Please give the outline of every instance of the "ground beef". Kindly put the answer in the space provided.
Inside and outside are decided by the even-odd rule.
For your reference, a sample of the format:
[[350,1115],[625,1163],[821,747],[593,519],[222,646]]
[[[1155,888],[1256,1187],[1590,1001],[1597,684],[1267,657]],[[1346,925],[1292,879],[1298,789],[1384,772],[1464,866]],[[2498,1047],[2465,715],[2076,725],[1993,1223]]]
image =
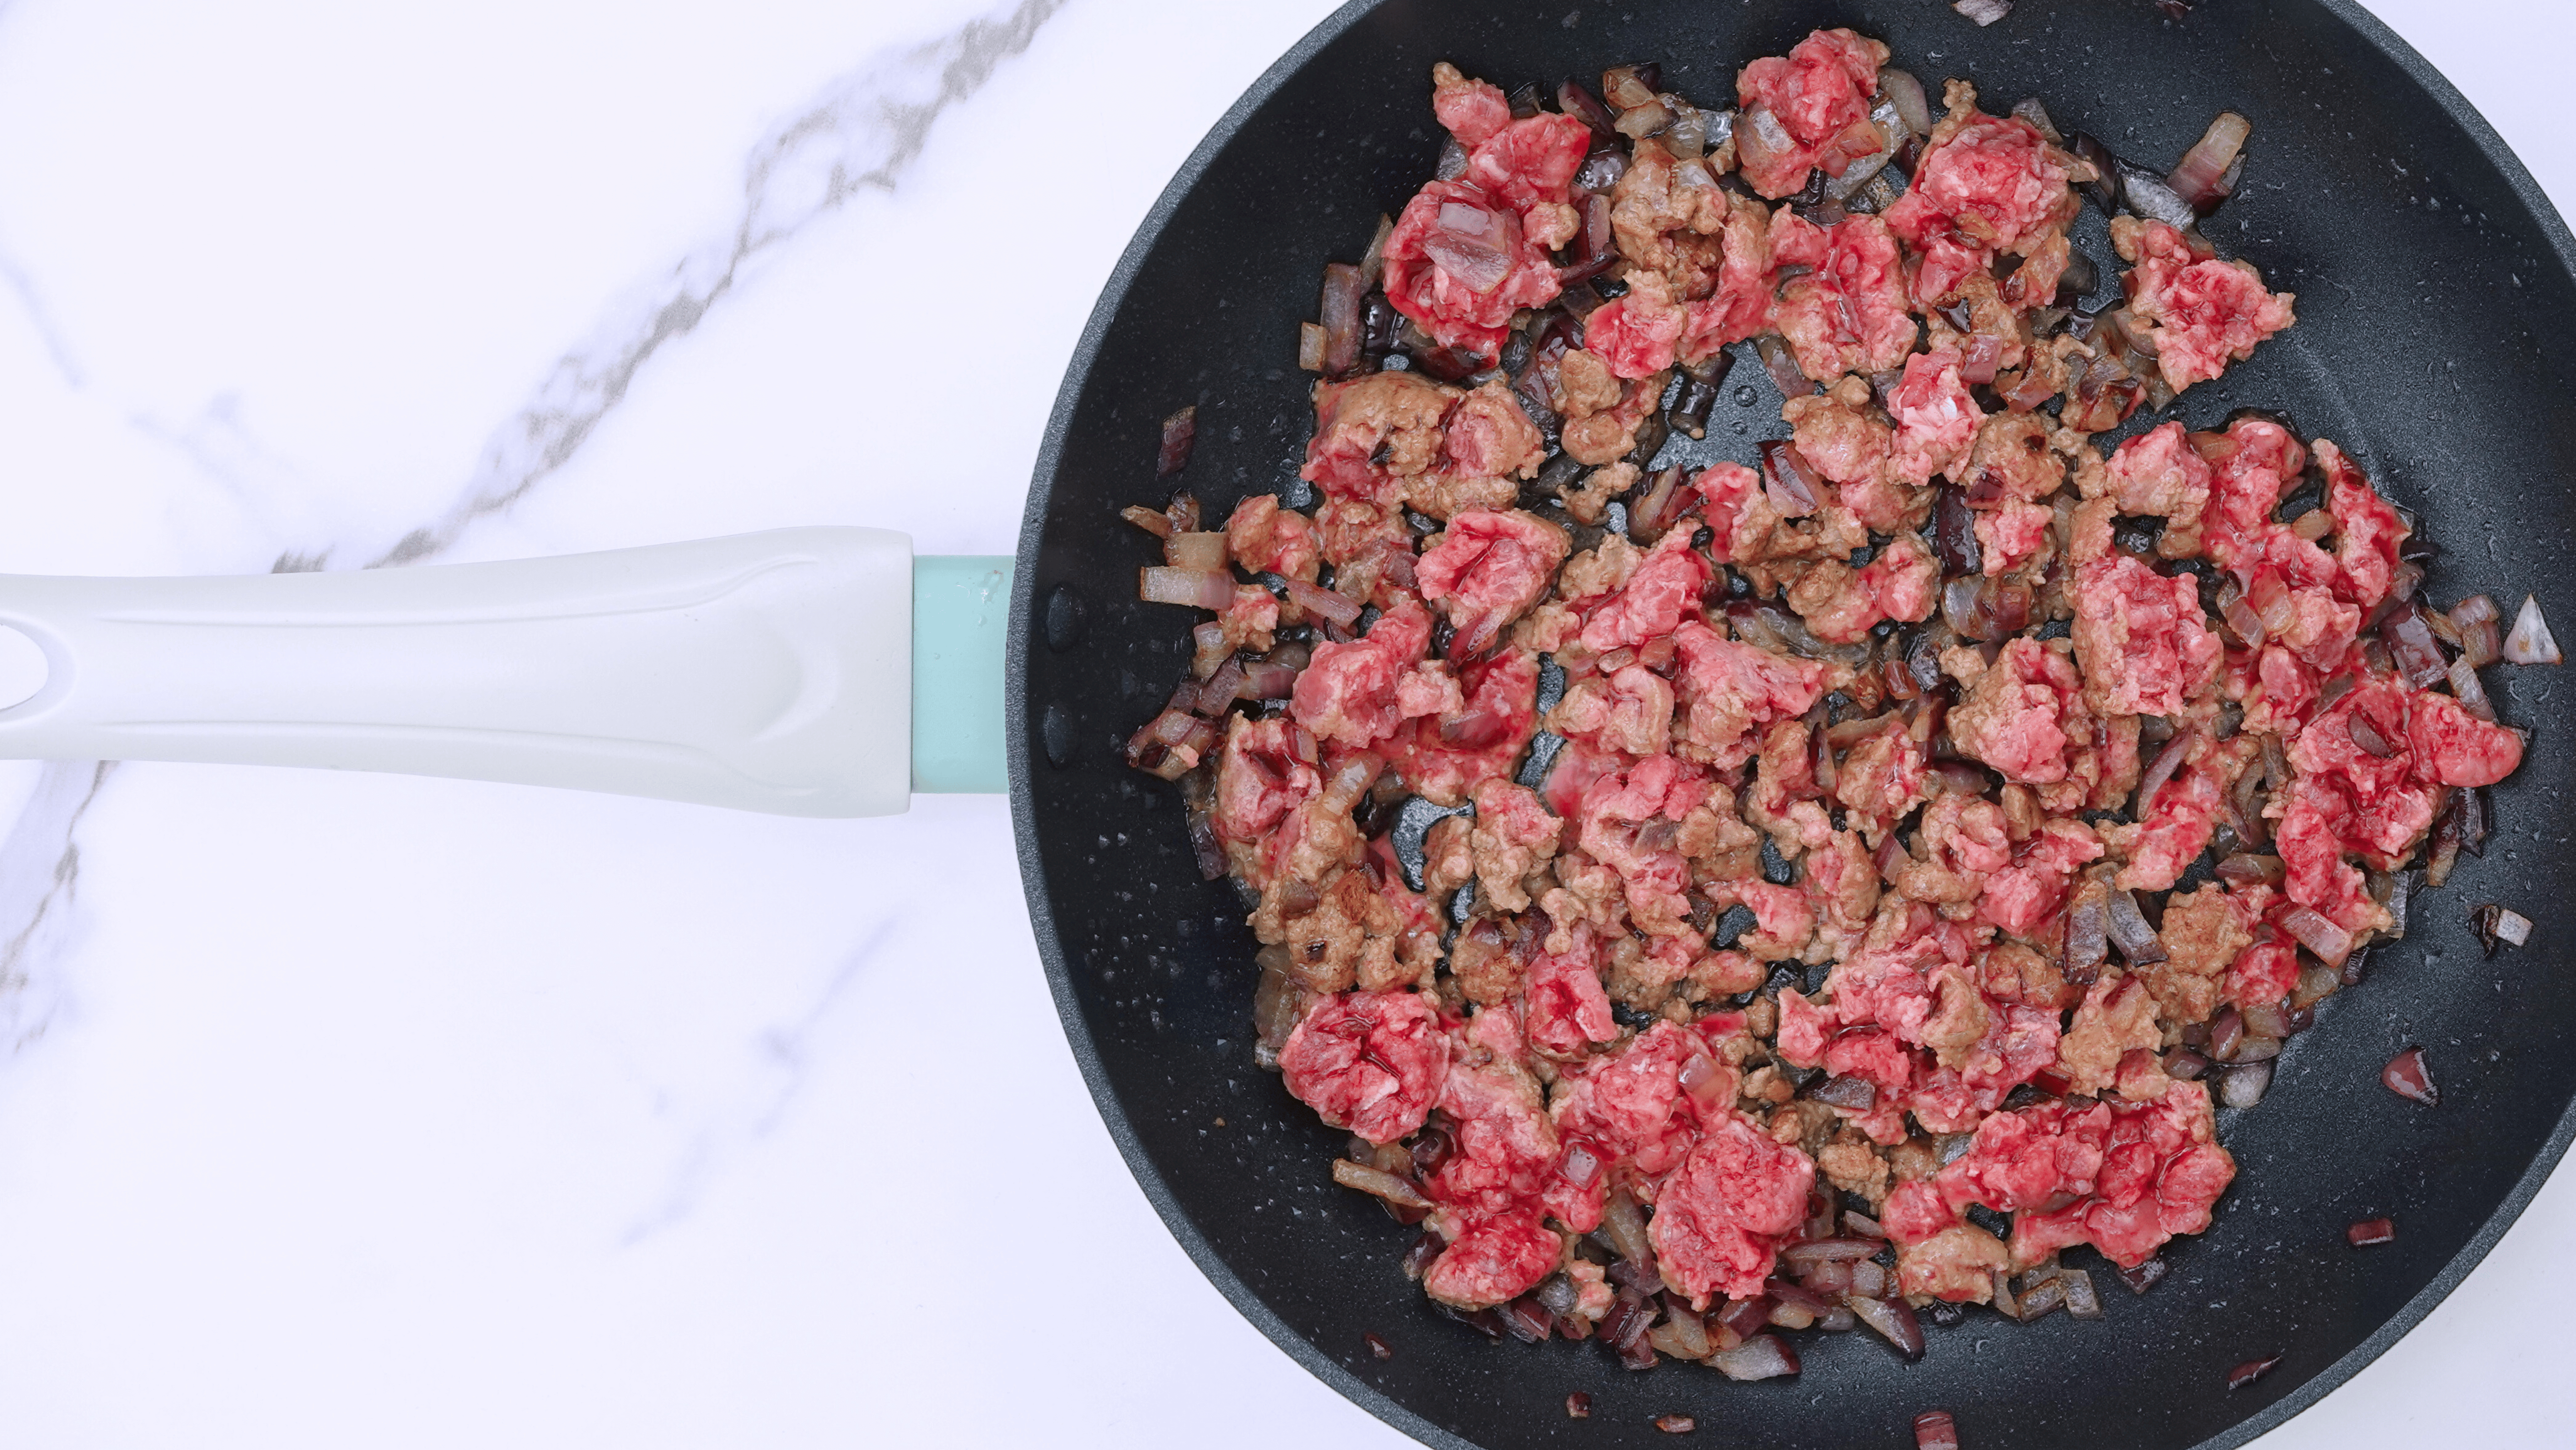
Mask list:
[[2168,422],[2122,443],[2108,460],[2106,475],[2120,514],[2163,517],[2167,523],[2158,543],[2158,553],[2167,558],[2186,557],[2199,551],[2202,514],[2210,498],[2213,477],[2209,465],[2188,442],[2181,422]]
[[1751,645],[1729,640],[1696,622],[1683,622],[1672,631],[1679,659],[1674,689],[1682,710],[1675,750],[1684,757],[1724,770],[1741,764],[1754,753],[1753,731],[1771,721],[1806,713],[1829,686],[1830,671],[1820,662],[1784,657]]
[[1529,1211],[1484,1217],[1469,1217],[1462,1232],[1423,1273],[1423,1291],[1435,1300],[1465,1310],[1489,1308],[1525,1294],[1555,1269],[1562,1247],[1557,1235],[1545,1228],[1539,1212]]
[[2114,881],[2119,888],[2155,891],[2169,888],[2210,842],[2224,807],[2225,782],[2216,774],[2220,753],[2206,737],[2195,737],[2183,764],[2141,805],[2137,824],[2106,827],[2105,844],[2128,861]]
[[1561,838],[1562,823],[1548,811],[1533,791],[1505,781],[1491,780],[1477,786],[1474,793],[1476,812],[1470,840],[1476,878],[1486,900],[1499,910],[1513,912],[1527,910],[1530,899],[1523,883],[1554,856]]
[[2379,495],[2349,457],[2330,440],[2317,439],[2314,457],[2328,480],[2327,506],[2335,524],[2338,573],[2333,588],[2337,597],[2360,608],[2373,607],[2388,595],[2399,559],[2399,547],[2410,531],[2391,504]]
[[1846,29],[1813,32],[1784,58],[1762,58],[1745,67],[1738,77],[1737,94],[1743,113],[1735,134],[1744,177],[1760,195],[1775,200],[1801,191],[1811,170],[1820,167],[1839,177],[1853,160],[1876,153],[1885,143],[1867,120],[1878,69],[1887,62],[1887,47]]
[[1458,669],[1459,698],[1455,705],[1407,721],[1376,748],[1384,752],[1389,766],[1414,793],[1447,808],[1460,804],[1485,781],[1507,778],[1536,731],[1537,657],[1525,649],[1505,648]]
[[1275,494],[1252,493],[1242,498],[1226,524],[1228,553],[1244,569],[1312,582],[1318,577],[1320,557],[1312,523],[1304,514],[1282,509]]
[[2066,463],[2050,448],[2050,431],[2044,419],[2008,411],[1985,416],[1979,424],[1973,449],[1957,479],[1964,489],[1964,501],[1976,509],[1998,509],[2012,503],[2029,504],[2055,493],[2066,479]]
[[[2168,1019],[2181,1025],[2204,1021],[2217,1009],[2228,968],[2253,941],[2252,924],[2262,916],[2260,899],[2247,911],[2247,900],[2214,883],[2169,897],[2159,931],[2168,960],[2136,968]],[[2254,888],[2258,898],[2269,898],[2269,889]]]
[[2091,169],[2055,150],[2033,126],[2017,117],[1994,118],[1977,113],[1975,88],[1953,79],[1944,98],[1949,112],[1937,127],[1910,189],[1885,215],[1890,228],[1925,257],[1913,293],[1926,306],[1950,296],[1962,278],[1982,272],[1997,254],[2027,254],[2047,231],[2064,227],[2075,209],[2069,179],[2086,179]]
[[1889,394],[1888,407],[1896,423],[1890,468],[1897,480],[1919,487],[1927,484],[1935,474],[1946,474],[1967,455],[1976,437],[1982,414],[1959,374],[1959,355],[1946,352],[1913,355],[1906,360],[1902,379]]
[[1988,876],[1978,902],[1981,916],[2011,936],[2030,938],[2062,907],[2073,872],[2102,855],[2102,846],[2091,828],[2077,820],[2051,819],[2018,846],[2012,863]]
[[2135,714],[2177,715],[2215,681],[2222,651],[2221,641],[2204,624],[2195,579],[2187,574],[2166,579],[2127,555],[2116,555],[2083,566],[2075,577],[2073,638],[2076,657],[2084,672],[2086,701],[2098,715]]
[[1898,1289],[1907,1295],[1924,1295],[1954,1303],[1986,1303],[1992,1300],[1994,1274],[2011,1268],[2011,1255],[2002,1242],[1975,1226],[1953,1223],[1917,1243],[1905,1245],[1898,1256]]
[[1817,382],[1832,383],[1846,373],[1875,373],[1900,366],[1917,339],[1918,328],[1907,311],[1902,262],[1895,239],[1880,218],[1855,216],[1825,229],[1828,244],[1814,270],[1780,285],[1772,323],[1790,346],[1802,371]]
[[1670,283],[1658,273],[1643,271],[1636,274],[1627,293],[1595,310],[1586,323],[1586,350],[1601,358],[1613,375],[1625,379],[1644,378],[1672,367],[1687,318],[1673,296]]
[[2197,255],[2182,233],[2167,224],[2119,216],[2112,223],[2113,242],[2122,259],[2136,264],[2125,280],[2133,315],[2147,323],[2163,381],[2177,392],[2221,375],[2229,360],[2249,359],[2257,345],[2295,323],[2292,293],[2268,294],[2257,269],[2244,261],[2222,261]]
[[2058,1068],[2075,1094],[2097,1094],[2114,1084],[2122,1056],[2132,1050],[2154,1051],[2162,1041],[2155,1019],[2156,998],[2146,985],[2109,970],[2088,990],[2069,1027],[2058,1041]]
[[1772,1142],[1749,1118],[1729,1111],[1718,1116],[1660,1191],[1649,1232],[1659,1263],[1671,1284],[1701,1308],[1716,1293],[1741,1298],[1759,1293],[1774,1264],[1777,1245],[1802,1223],[1815,1166],[1804,1154]]
[[[1659,405],[1669,374],[1658,373],[1623,385],[1618,401],[1596,410],[1578,411],[1570,407],[1565,415],[1560,441],[1567,455],[1582,464],[1596,466],[1614,463],[1637,448],[1637,429]],[[1569,362],[1576,356],[1591,357],[1589,353],[1569,354]]]
[[1415,568],[1423,599],[1441,605],[1455,633],[1454,658],[1480,653],[1512,622],[1546,594],[1570,544],[1564,529],[1519,509],[1500,512],[1474,510],[1456,515],[1438,543],[1424,550]]
[[1870,530],[1885,533],[1920,523],[1922,496],[1895,480],[1888,471],[1894,435],[1889,424],[1875,416],[1868,383],[1857,377],[1843,379],[1827,392],[1788,400],[1783,410],[1799,452],[1817,472],[1836,485],[1842,503]]
[[2052,543],[2053,510],[2036,504],[2008,500],[1993,509],[1977,512],[1973,524],[1983,558],[1982,572],[1990,576],[2021,570],[2039,556]]
[[1438,668],[1421,662],[1430,638],[1431,621],[1418,604],[1407,603],[1381,617],[1364,638],[1345,644],[1328,642],[1315,648],[1311,665],[1297,677],[1291,715],[1319,739],[1364,748],[1391,734],[1403,719],[1435,712],[1444,697],[1422,694],[1418,683]]
[[2079,699],[2083,679],[2065,649],[2026,637],[2008,641],[1995,663],[1978,676],[1963,703],[1950,714],[1950,735],[1962,752],[1990,766],[2012,781],[2043,785],[2068,778],[2070,752],[2089,731]]
[[[1707,1040],[1696,1030],[1661,1021],[1629,1041],[1622,1049],[1590,1058],[1561,1080],[1551,1111],[1562,1137],[1586,1139],[1634,1162],[1640,1173],[1660,1176],[1680,1162],[1699,1135],[1702,1118],[1735,1099],[1735,1070],[1711,1057]],[[1682,1089],[1682,1072],[1696,1059],[1702,1059],[1703,1081],[1696,1095]]]
[[1711,572],[1705,560],[1690,546],[1690,536],[1679,529],[1668,532],[1640,562],[1623,587],[1587,615],[1581,635],[1583,645],[1597,652],[1635,646],[1672,635],[1687,611],[1694,608]]
[[1279,1059],[1288,1089],[1333,1127],[1346,1129],[1374,1142],[1391,1142],[1415,1132],[1444,1093],[1450,1050],[1434,1009],[1409,991],[1369,992],[1360,991],[1318,1000],[1289,1037]]
[[1574,681],[1549,719],[1549,729],[1602,750],[1640,757],[1660,755],[1667,745],[1675,700],[1670,682],[1642,666],[1630,664],[1606,678],[1596,676]]

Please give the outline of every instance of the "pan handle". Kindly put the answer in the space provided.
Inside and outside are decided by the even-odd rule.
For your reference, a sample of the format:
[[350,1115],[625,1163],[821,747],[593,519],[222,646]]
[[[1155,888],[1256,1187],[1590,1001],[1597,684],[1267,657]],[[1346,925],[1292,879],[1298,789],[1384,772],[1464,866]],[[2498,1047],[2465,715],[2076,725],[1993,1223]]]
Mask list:
[[[136,579],[0,577],[0,758],[192,761],[370,770],[585,789],[800,816],[839,817],[902,813],[911,790],[1000,789],[1000,664],[1009,560],[914,560],[903,533],[819,526],[540,560],[247,577]],[[925,714],[914,706],[916,591],[928,588],[919,620],[935,627],[925,661],[947,696]],[[924,723],[927,751],[915,754],[915,720]],[[962,595],[985,606],[959,613]]]

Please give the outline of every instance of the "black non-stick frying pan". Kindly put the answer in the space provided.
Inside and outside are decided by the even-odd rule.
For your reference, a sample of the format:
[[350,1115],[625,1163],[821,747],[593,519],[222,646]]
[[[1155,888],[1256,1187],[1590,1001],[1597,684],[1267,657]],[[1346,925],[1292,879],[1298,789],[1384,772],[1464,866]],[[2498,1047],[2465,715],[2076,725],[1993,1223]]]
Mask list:
[[[2208,1234],[2168,1249],[2169,1279],[2143,1298],[2112,1288],[2109,1319],[2014,1325],[1975,1311],[1909,1366],[1865,1333],[1802,1336],[1803,1378],[1740,1385],[1686,1364],[1633,1374],[1591,1346],[1496,1344],[1436,1315],[1395,1265],[1412,1233],[1324,1173],[1341,1140],[1250,1059],[1253,942],[1232,886],[1199,879],[1174,789],[1124,766],[1118,748],[1186,667],[1190,613],[1136,601],[1133,566],[1154,560],[1118,508],[1157,497],[1157,421],[1185,402],[1199,407],[1197,451],[1183,480],[1218,518],[1242,495],[1291,483],[1313,418],[1293,344],[1326,259],[1351,260],[1430,173],[1440,144],[1426,78],[1442,58],[1509,88],[1656,58],[1673,88],[1706,102],[1730,98],[1737,67],[1835,24],[1883,38],[1926,83],[1968,76],[1997,111],[2028,94],[2126,156],[2164,167],[2224,108],[2254,121],[2248,184],[2211,225],[2214,238],[2299,297],[2300,325],[2178,406],[2193,428],[2258,405],[2343,444],[2447,552],[2432,576],[2437,598],[2533,591],[2559,620],[2576,620],[2570,571],[2576,375],[2576,241],[2499,139],[2432,67],[2349,0],[2213,0],[2174,23],[2147,0],[2022,0],[2004,22],[1981,30],[1935,0],[1631,0],[1503,6],[1360,0],[1322,24],[1258,82],[1197,149],[1129,247],[1086,330],[1054,412],[1027,506],[1014,598],[1008,732],[1020,856],[1035,930],[1071,1043],[1113,1136],[1171,1231],[1224,1294],[1298,1361],[1371,1412],[1434,1446],[1666,1443],[1649,1418],[1687,1411],[1720,1441],[1779,1449],[1906,1444],[1918,1410],[1951,1408],[1976,1448],[2238,1446],[2314,1402],[2411,1328],[2493,1245],[2576,1136],[2576,975],[2550,905],[2576,896],[2560,808],[2576,759],[2548,716],[2550,671],[2489,672],[2504,717],[2537,731],[2527,765],[2497,792],[2497,842],[2418,907],[2413,927],[2287,1051],[2263,1104],[2219,1119],[2241,1171]],[[1757,441],[1787,433],[1760,367],[1741,366],[1703,444],[1676,437],[1662,461],[1754,460]],[[2488,961],[2467,930],[2464,908],[2483,899],[2518,905],[2545,923],[2529,949]],[[2426,1110],[2378,1085],[2392,1052],[2424,1044],[2443,1098]],[[2405,1233],[2368,1255],[2345,1248],[2346,1224],[2394,1212]],[[2280,1352],[2274,1374],[2230,1393],[2229,1367]],[[1565,1395],[1590,1392],[1596,1417],[1570,1427]]]

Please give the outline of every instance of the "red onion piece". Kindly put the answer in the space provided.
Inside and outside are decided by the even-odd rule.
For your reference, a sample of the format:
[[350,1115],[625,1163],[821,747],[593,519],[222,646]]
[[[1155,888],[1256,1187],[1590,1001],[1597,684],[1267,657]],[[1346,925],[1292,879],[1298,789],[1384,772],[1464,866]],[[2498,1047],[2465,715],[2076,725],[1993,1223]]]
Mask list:
[[1338,1157],[1332,1165],[1332,1176],[1337,1184],[1369,1194],[1401,1207],[1428,1210],[1434,1206],[1411,1181],[1400,1175]]
[[2354,1222],[2347,1229],[2348,1242],[2354,1247],[2374,1246],[2391,1242],[2395,1238],[2392,1219],[2386,1217]]
[[2231,193],[2226,181],[2250,135],[2250,122],[2234,112],[2221,112],[2167,177],[2167,185],[2199,214],[2206,215]]
[[2135,1293],[2142,1295],[2159,1283],[2168,1271],[2168,1266],[2159,1257],[2150,1259],[2134,1268],[2123,1268],[2116,1271],[2119,1278]]
[[[1945,574],[1953,576],[1978,574],[1982,570],[1981,547],[1974,530],[1974,512],[1966,505],[1964,493],[1954,486],[1944,484],[1936,498],[1932,531],[1932,542]],[[1933,688],[1928,681],[1924,688]]]
[[2350,934],[2311,908],[2304,906],[2294,906],[2281,917],[2280,924],[2322,961],[2330,966],[2339,965],[2351,952],[2354,942]]
[[1523,1343],[1540,1343],[1551,1337],[1554,1317],[1536,1302],[1534,1296],[1525,1295],[1521,1298],[1500,1306],[1497,1311],[1507,1332]]
[[1695,1418],[1685,1415],[1668,1413],[1655,1417],[1651,1423],[1660,1431],[1673,1434],[1681,1434],[1692,1433],[1696,1428]]
[[2280,1363],[2284,1355],[2276,1354],[2267,1358],[2243,1362],[2230,1370],[2227,1379],[2227,1386],[2230,1391],[2245,1387],[2267,1374]]
[[2560,664],[2563,659],[2535,596],[2527,595],[2502,646],[2502,658],[2517,665]]
[[1794,1282],[1774,1277],[1766,1283],[1766,1293],[1780,1304],[1792,1305],[1818,1316],[1828,1312],[1834,1307],[1831,1301]]
[[1579,1140],[1567,1145],[1559,1165],[1559,1174],[1569,1183],[1578,1188],[1588,1188],[1599,1176],[1602,1166],[1601,1157]]
[[2150,807],[2157,791],[2169,780],[2187,756],[2195,732],[2185,732],[2176,735],[2166,743],[2144,773],[2137,789],[2137,814],[2143,817]]
[[1946,1411],[1927,1411],[1917,1416],[1914,1423],[1917,1450],[1960,1450],[1960,1442],[1953,1417]]
[[1980,334],[1969,338],[1960,363],[1960,376],[1964,382],[1974,385],[1991,384],[1999,371],[2005,343],[1999,338]]
[[2450,663],[2446,673],[2454,695],[2468,712],[2480,719],[2492,722],[2495,718],[2492,705],[2468,656],[2464,655]]
[[1141,506],[1130,506],[1120,510],[1123,519],[1160,538],[1168,539],[1174,531],[1170,516],[1162,510],[1148,509]]
[[2217,1095],[2221,1106],[2244,1109],[2256,1106],[2267,1090],[2274,1071],[2273,1061],[2267,1059],[2228,1068],[2220,1078]]
[[2240,853],[2221,860],[2215,868],[2215,874],[2229,882],[2250,885],[2279,885],[2285,876],[2285,867],[2278,856]]
[[2146,921],[2132,893],[2125,889],[2116,889],[2108,894],[2106,927],[2110,942],[2118,948],[2125,960],[2135,966],[2168,961],[2168,955],[2154,929]]
[[1187,531],[1171,533],[1165,541],[1166,564],[1172,567],[1202,572],[1223,572],[1229,565],[1225,533],[1221,531]]
[[1615,117],[1591,92],[1577,81],[1567,80],[1558,88],[1557,99],[1561,111],[1582,120],[1599,136],[1613,135]]
[[[1139,598],[1145,601],[1192,606],[1217,611],[1225,610],[1233,602],[1235,585],[1232,576],[1220,572],[1175,568],[1167,566],[1147,566],[1140,569]],[[1358,610],[1354,606],[1351,617],[1355,618]]]
[[2378,759],[2388,759],[2396,753],[2396,747],[2388,741],[2356,711],[2347,717],[2348,732],[2354,744],[2366,753]]
[[1238,691],[1238,698],[1253,700],[1285,699],[1290,697],[1298,671],[1298,667],[1274,662],[1255,662],[1244,666],[1243,679]]
[[1239,659],[1229,657],[1196,693],[1197,697],[1192,708],[1198,714],[1211,717],[1221,714],[1227,706],[1240,697],[1246,669]]
[[1749,1299],[1728,1302],[1714,1316],[1718,1325],[1736,1336],[1739,1340],[1759,1331],[1767,1322],[1773,1302],[1767,1295],[1758,1294]]
[[1887,1246],[1882,1239],[1841,1237],[1810,1240],[1789,1244],[1780,1251],[1781,1261],[1794,1266],[1834,1261],[1847,1261],[1868,1258]]
[[2410,602],[2393,611],[2381,624],[2380,631],[2400,675],[2417,688],[2425,688],[2443,679],[2448,672],[2443,652],[2418,606]]
[[1374,1358],[1383,1361],[1392,1357],[1392,1349],[1388,1342],[1376,1333],[1370,1332],[1363,1335],[1364,1342]]
[[1322,371],[1331,377],[1350,372],[1358,363],[1362,339],[1362,302],[1369,288],[1359,267],[1341,263],[1328,263],[1323,270],[1319,317],[1326,334]]
[[1566,1411],[1569,1418],[1581,1419],[1590,1417],[1592,1405],[1591,1396],[1585,1392],[1577,1391],[1569,1393],[1566,1399]]
[[1157,459],[1157,477],[1168,477],[1180,472],[1189,460],[1195,441],[1195,405],[1183,407],[1163,421]]
[[1756,350],[1767,372],[1784,397],[1791,399],[1814,394],[1821,389],[1801,371],[1786,343],[1776,334],[1765,334],[1756,339]]
[[1904,1299],[1870,1299],[1854,1295],[1846,1297],[1845,1303],[1861,1321],[1885,1338],[1908,1361],[1919,1359],[1924,1351],[1925,1343],[1919,1320],[1910,1305]]
[[2498,907],[2493,932],[2499,941],[2517,947],[2527,946],[2533,925],[2532,920],[2509,908]]
[[1288,601],[1309,613],[1346,628],[1357,620],[1363,609],[1361,604],[1339,593],[1302,580],[1286,579],[1282,586]]
[[2384,1069],[2381,1080],[2390,1090],[2411,1101],[2428,1106],[2439,1104],[2439,1090],[2432,1082],[2421,1047],[2409,1047],[2392,1058]]
[[1953,10],[1970,19],[1982,28],[1993,24],[2009,15],[2013,7],[2013,0],[1954,0]]
[[1707,1362],[1731,1380],[1750,1381],[1797,1375],[1801,1372],[1798,1358],[1785,1342],[1767,1332],[1751,1335],[1735,1349],[1716,1352]]
[[1876,1106],[1877,1090],[1868,1080],[1847,1076],[1835,1076],[1827,1079],[1811,1091],[1810,1096],[1829,1105],[1863,1113],[1871,1111]]
[[1935,123],[1922,83],[1908,71],[1886,66],[1878,74],[1878,93],[1893,103],[1908,130],[1918,137],[1928,137]]

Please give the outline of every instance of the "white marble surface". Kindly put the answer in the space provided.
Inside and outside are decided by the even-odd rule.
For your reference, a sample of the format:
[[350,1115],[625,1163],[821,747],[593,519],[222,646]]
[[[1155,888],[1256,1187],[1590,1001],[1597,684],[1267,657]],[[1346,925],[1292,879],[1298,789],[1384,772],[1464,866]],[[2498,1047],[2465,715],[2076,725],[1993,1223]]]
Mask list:
[[[1187,1264],[1115,1156],[1066,1053],[1030,942],[1000,798],[924,798],[905,819],[820,823],[463,783],[204,767],[0,767],[0,1272],[0,1442],[34,1447],[1192,1445],[1402,1445],[1255,1334]],[[1328,0],[911,0],[515,0],[416,6],[0,0],[0,572],[149,573],[513,557],[828,521],[906,528],[924,551],[1008,553],[1054,383],[1112,260],[1187,148]],[[2565,1443],[2576,1170],[2564,1170],[2485,1267],[2394,1352],[2265,1447]],[[2554,111],[2576,22],[2557,0],[2374,0],[2520,147],[2566,208],[2576,188]],[[1001,189],[1017,213],[1057,219],[1043,247],[990,222]],[[988,1376],[1033,1289],[1037,1351]]]

